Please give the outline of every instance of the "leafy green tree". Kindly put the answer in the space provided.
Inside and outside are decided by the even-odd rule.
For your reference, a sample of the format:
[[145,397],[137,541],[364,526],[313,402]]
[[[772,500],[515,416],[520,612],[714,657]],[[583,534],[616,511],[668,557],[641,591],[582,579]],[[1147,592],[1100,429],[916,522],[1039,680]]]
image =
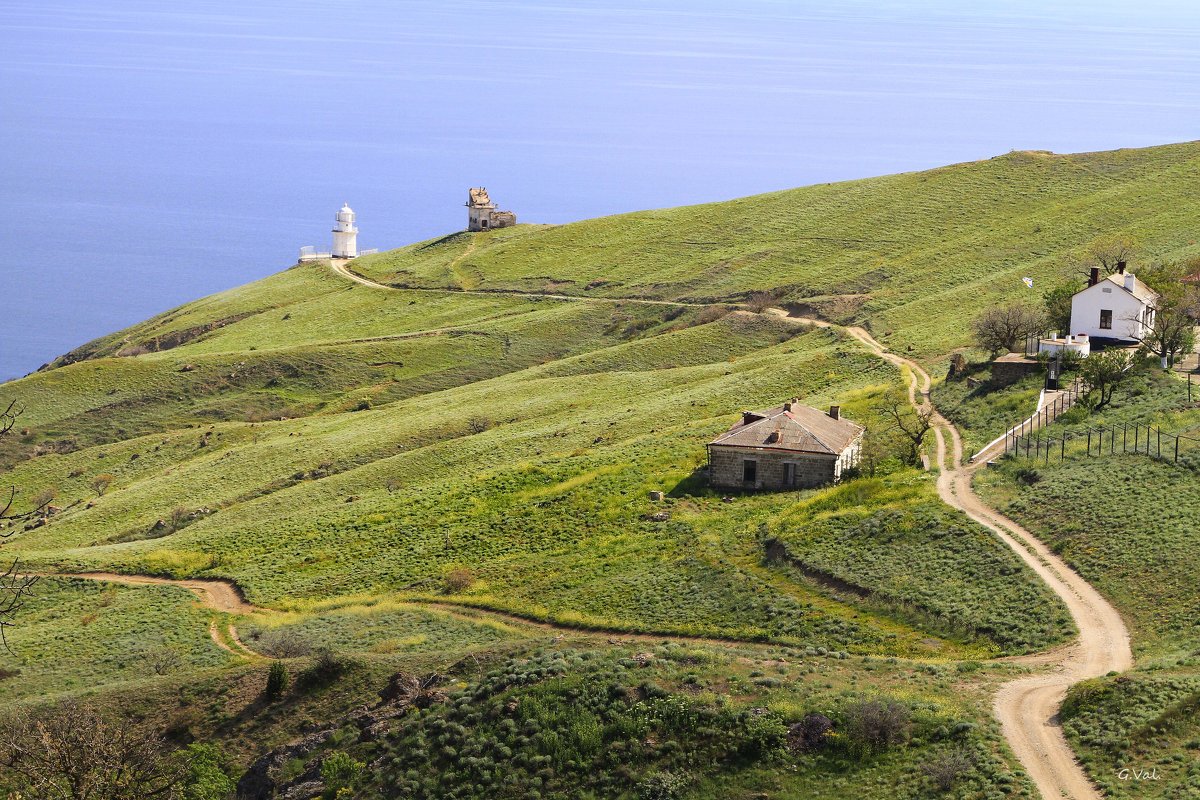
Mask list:
[[1200,316],[1200,293],[1194,284],[1183,280],[1189,275],[1190,265],[1183,263],[1168,263],[1146,268],[1138,272],[1137,277],[1158,293],[1152,324],[1137,338],[1146,351],[1158,357],[1162,368],[1167,369],[1179,354],[1191,351],[1195,345],[1195,325]]
[[1090,387],[1089,395],[1096,395],[1095,409],[1103,408],[1111,401],[1116,388],[1125,381],[1134,363],[1134,354],[1126,350],[1118,349],[1111,349],[1091,355],[1081,363],[1080,370],[1081,377]]
[[1073,296],[1080,288],[1074,283],[1065,283],[1048,291],[1043,295],[1043,299],[1046,322],[1049,328],[1064,333],[1071,333],[1070,328]]
[[179,800],[227,800],[233,796],[236,790],[236,784],[230,774],[230,766],[226,757],[217,745],[194,743],[171,755],[179,764],[184,775]]

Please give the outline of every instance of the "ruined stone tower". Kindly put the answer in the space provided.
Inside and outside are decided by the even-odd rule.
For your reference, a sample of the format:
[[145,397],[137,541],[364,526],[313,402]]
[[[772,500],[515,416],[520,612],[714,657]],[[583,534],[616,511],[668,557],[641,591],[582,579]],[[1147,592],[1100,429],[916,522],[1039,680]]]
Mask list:
[[514,212],[497,210],[496,204],[491,201],[485,188],[481,187],[469,189],[469,198],[466,204],[468,208],[468,231],[484,231],[494,228],[501,228],[516,225],[516,216]]

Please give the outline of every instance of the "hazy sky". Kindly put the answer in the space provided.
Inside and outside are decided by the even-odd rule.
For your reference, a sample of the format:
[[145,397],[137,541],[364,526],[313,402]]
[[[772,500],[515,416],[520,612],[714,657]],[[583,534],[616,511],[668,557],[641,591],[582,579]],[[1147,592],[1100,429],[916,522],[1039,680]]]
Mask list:
[[722,199],[786,187],[918,169],[1025,148],[1072,152],[1200,139],[1200,5],[1192,2],[879,2],[412,3],[378,0],[330,2],[105,2],[97,0],[0,1],[0,198],[7,222],[0,230],[0,378],[17,375],[86,340],[193,298],[290,266],[300,244],[328,245],[333,213],[346,200],[359,212],[360,246],[389,248],[463,227],[466,188],[481,184],[524,221],[559,222],[625,211]]

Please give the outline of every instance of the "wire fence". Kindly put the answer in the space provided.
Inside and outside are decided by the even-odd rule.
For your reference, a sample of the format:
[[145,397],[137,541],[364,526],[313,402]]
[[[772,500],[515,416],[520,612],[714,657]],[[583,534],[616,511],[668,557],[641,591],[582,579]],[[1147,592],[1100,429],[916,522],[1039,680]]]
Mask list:
[[1087,384],[1078,377],[1061,390],[1029,418],[1009,428],[1005,434],[1005,454],[1011,452],[1010,443],[1027,436],[1047,426],[1077,403],[1090,390]]
[[1121,454],[1140,454],[1175,463],[1193,453],[1200,453],[1200,436],[1164,431],[1160,426],[1146,425],[1139,423],[1120,423],[1102,427],[1090,427],[1081,431],[1066,432],[1054,435],[1041,430],[1031,431],[1022,435],[1013,435],[1006,439],[1005,455],[1049,463],[1053,460],[1061,461],[1078,456],[1092,457]]

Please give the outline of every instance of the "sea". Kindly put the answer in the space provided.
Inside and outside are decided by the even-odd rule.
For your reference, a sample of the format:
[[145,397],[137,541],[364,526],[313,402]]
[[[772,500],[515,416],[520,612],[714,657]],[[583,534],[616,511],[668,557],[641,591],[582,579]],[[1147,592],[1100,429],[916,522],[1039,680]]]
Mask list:
[[1145,146],[1200,138],[1200,5],[1193,1],[964,2],[960,0],[791,2],[781,0],[422,2],[398,0],[190,0],[0,0],[0,380],[21,376],[77,345],[193,299],[263,277],[294,264],[301,245],[328,249],[334,213],[346,201],[357,211],[360,247],[389,249],[463,228],[467,188],[480,185],[524,222],[558,223],[642,209],[712,201],[796,186],[920,169],[1028,148],[1066,152]]

